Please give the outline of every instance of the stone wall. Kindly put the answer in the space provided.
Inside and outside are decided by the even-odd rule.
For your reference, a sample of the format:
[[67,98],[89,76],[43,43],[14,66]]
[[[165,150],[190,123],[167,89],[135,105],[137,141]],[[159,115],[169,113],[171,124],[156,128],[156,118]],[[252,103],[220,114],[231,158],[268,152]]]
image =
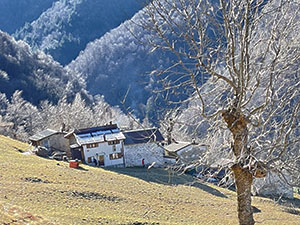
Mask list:
[[55,134],[53,135],[48,138],[49,140],[49,147],[56,148],[54,149],[62,150],[66,152],[70,152],[69,141],[68,139],[64,138],[64,135],[66,134]]
[[154,143],[145,143],[143,144],[125,145],[124,148],[125,166],[127,167],[142,166],[142,159],[146,160],[145,161],[145,165],[148,166],[152,164],[152,163],[156,163],[153,165],[157,167],[161,167],[165,164],[163,156],[164,152],[163,148]]

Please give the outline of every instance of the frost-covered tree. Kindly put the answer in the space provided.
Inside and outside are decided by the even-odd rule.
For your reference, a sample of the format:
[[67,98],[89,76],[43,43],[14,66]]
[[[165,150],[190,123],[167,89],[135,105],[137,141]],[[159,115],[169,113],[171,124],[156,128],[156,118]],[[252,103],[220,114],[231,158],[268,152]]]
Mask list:
[[0,133],[24,141],[28,141],[28,137],[38,132],[48,128],[59,130],[64,126],[64,131],[70,131],[74,129],[78,129],[96,126],[100,126],[110,122],[118,123],[120,127],[134,128],[139,125],[132,118],[126,115],[117,107],[113,107],[106,103],[103,97],[95,97],[95,100],[93,104],[87,104],[80,93],[77,93],[73,101],[68,103],[67,96],[63,96],[56,105],[48,101],[42,101],[38,108],[22,98],[22,91],[16,91],[10,99],[6,98],[5,94],[0,93]]
[[3,116],[5,112],[5,111],[7,108],[9,102],[5,94],[0,92],[0,115],[1,115]]
[[254,177],[264,177],[268,171],[272,170],[280,173],[283,169],[293,175],[299,169],[300,159],[299,147],[300,93],[299,65],[300,55],[299,31],[300,7],[298,1],[280,0],[273,1],[243,0],[222,0],[218,1],[202,0],[151,0],[145,10],[145,18],[140,25],[153,34],[154,38],[148,40],[148,44],[152,45],[153,51],[160,49],[173,53],[176,59],[171,66],[152,72],[159,76],[162,90],[171,102],[179,104],[184,100],[189,101],[190,115],[184,115],[193,128],[201,127],[203,120],[209,121],[206,125],[211,133],[220,132],[219,136],[224,137],[223,143],[215,144],[216,149],[223,146],[224,142],[230,138],[231,143],[226,146],[231,152],[233,162],[231,168],[234,175],[237,194],[239,224],[255,224],[251,204],[251,188]]
[[42,102],[39,109],[39,113],[40,117],[35,122],[39,124],[41,129],[51,128],[53,129],[60,130],[63,125],[67,131],[72,129],[76,129],[88,127],[94,125],[93,121],[94,115],[91,109],[82,98],[78,92],[72,102],[68,102],[66,96],[62,97],[55,106],[47,101]]
[[25,41],[34,49],[38,49],[46,52],[52,55],[54,59],[64,65],[76,58],[80,51],[84,49],[89,42],[99,38],[112,29],[118,26],[124,21],[132,17],[142,6],[142,1],[130,0],[123,1],[117,0],[103,0],[99,1],[81,0],[58,0],[53,3],[51,7],[42,13],[40,15],[35,21],[30,20],[23,27],[16,31],[14,35],[17,39],[21,39]]
[[[111,105],[119,105],[122,110],[124,105],[134,110],[134,114],[140,118],[149,117],[151,119],[156,112],[157,97],[154,91],[156,88],[156,77],[146,75],[154,68],[163,67],[163,65],[170,64],[172,54],[167,54],[163,51],[156,51],[149,55],[151,47],[140,43],[145,42],[150,38],[148,31],[139,25],[139,21],[142,20],[143,13],[140,11],[133,16],[132,20],[126,21],[116,28],[111,30],[100,38],[88,43],[85,48],[66,68],[75,71],[85,79],[86,83],[86,89],[93,95],[104,95],[107,102]],[[127,96],[125,104],[121,106],[121,102],[126,94]],[[134,33],[134,36],[130,33]]]
[[41,101],[46,99],[52,102],[57,102],[61,96],[67,95],[68,100],[72,100],[76,93],[80,92],[87,95],[85,89],[85,83],[83,79],[78,76],[80,75],[72,71],[64,68],[50,56],[41,51],[34,52],[24,41],[17,41],[6,33],[0,31],[0,91],[10,98],[16,90],[22,90],[22,97],[27,100],[36,105],[38,105]]
[[120,127],[129,128],[135,128],[139,126],[139,123],[136,123],[137,118],[133,116],[132,117],[125,114],[124,114],[120,108],[116,106],[112,107],[104,100],[104,96],[97,95],[96,97],[95,95],[95,102],[92,108],[93,114],[95,115],[94,118],[94,123],[97,125],[102,125],[106,123],[111,121],[117,123]]
[[3,118],[6,123],[10,123],[13,125],[6,132],[7,135],[10,135],[21,140],[25,140],[29,136],[27,135],[32,135],[32,132],[35,128],[35,124],[34,122],[35,118],[38,114],[38,109],[34,106],[25,100],[21,97],[22,92],[20,91],[16,91],[11,98],[9,102],[5,111],[5,114]]

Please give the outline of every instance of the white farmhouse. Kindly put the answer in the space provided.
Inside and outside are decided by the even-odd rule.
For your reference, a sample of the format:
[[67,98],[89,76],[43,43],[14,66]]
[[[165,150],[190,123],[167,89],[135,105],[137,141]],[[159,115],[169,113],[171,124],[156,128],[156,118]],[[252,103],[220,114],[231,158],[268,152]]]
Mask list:
[[69,139],[72,158],[84,161],[88,164],[92,165],[105,166],[124,166],[124,141],[125,137],[120,130],[116,124],[109,124],[109,125],[77,130],[70,133],[64,136]]
[[143,166],[143,161],[145,166],[152,165],[158,167],[164,166],[165,162],[164,155],[164,150],[161,144],[164,140],[162,135],[157,128],[151,128],[149,129],[134,130],[128,131],[124,131],[123,133],[125,137],[124,144],[124,151],[125,165],[126,167]]

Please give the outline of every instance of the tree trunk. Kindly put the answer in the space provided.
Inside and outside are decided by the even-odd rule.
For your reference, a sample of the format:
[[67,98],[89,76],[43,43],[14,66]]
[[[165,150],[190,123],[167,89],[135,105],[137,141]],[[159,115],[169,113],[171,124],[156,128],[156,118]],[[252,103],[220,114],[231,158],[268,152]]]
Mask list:
[[250,156],[250,150],[247,145],[248,141],[248,130],[247,125],[248,121],[242,113],[237,110],[232,110],[228,110],[222,114],[223,118],[225,121],[233,136],[233,143],[232,150],[236,158],[237,163],[232,168],[234,173],[236,189],[237,191],[238,211],[239,225],[253,225],[255,222],[253,217],[253,213],[251,203],[251,188],[253,180],[253,176],[248,165]]
[[253,212],[251,204],[251,187],[253,179],[253,177],[251,173],[246,169],[241,168],[239,165],[235,165],[232,169],[233,169],[237,194],[238,208],[238,214],[239,224],[242,225],[253,225],[255,222],[253,216]]

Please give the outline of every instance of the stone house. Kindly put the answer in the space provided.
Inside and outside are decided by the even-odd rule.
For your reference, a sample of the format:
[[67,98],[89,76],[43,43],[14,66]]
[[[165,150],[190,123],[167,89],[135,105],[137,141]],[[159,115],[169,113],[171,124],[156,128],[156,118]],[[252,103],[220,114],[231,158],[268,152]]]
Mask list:
[[126,131],[122,131],[125,137],[124,144],[124,150],[125,166],[127,167],[142,166],[142,162],[143,158],[146,166],[151,165],[158,167],[164,166],[165,164],[164,153],[164,149],[162,145],[164,141],[164,139],[162,135],[157,128],[151,128],[147,129],[135,130]]

